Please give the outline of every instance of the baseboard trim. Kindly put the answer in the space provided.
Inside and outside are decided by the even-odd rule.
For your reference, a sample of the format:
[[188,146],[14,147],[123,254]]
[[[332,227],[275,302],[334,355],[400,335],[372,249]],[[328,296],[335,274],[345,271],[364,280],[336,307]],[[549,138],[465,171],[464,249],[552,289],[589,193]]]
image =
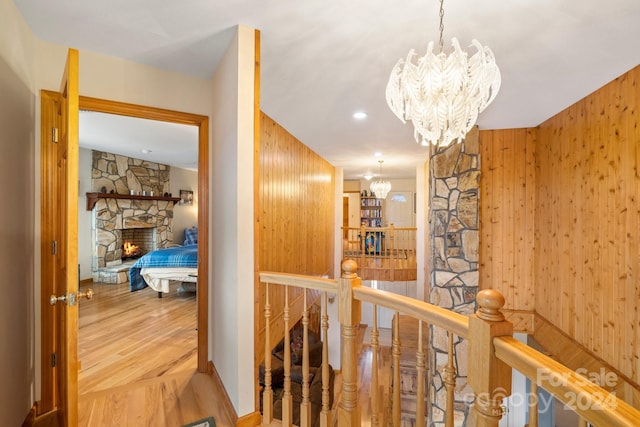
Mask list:
[[535,333],[531,336],[535,342],[548,356],[573,370],[584,369],[589,373],[614,373],[616,380],[613,384],[602,384],[601,387],[610,392],[614,392],[616,396],[637,409],[640,409],[640,386],[600,357],[595,354],[563,331],[550,321],[536,313],[535,318]]
[[209,359],[207,366],[209,375],[212,377],[216,384],[216,387],[224,394],[224,398],[222,402],[220,402],[223,409],[226,414],[228,419],[234,420],[238,421],[238,416],[231,402],[230,398],[216,369],[212,361]]
[[255,412],[238,418],[236,425],[236,427],[255,427],[261,425],[262,418],[260,412]]
[[506,320],[510,321],[513,324],[514,332],[518,333],[522,333],[530,335],[534,334],[535,330],[535,313],[532,311],[518,310],[502,309],[501,311],[505,316]]
[[30,409],[25,418],[22,424],[22,427],[30,427],[34,426],[36,415],[36,405],[34,404]]

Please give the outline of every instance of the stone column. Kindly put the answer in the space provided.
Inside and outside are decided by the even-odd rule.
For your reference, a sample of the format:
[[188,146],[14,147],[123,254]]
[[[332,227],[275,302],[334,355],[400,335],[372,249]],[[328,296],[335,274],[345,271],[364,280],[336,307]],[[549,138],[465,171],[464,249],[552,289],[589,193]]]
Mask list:
[[[477,127],[470,131],[463,143],[454,143],[448,147],[431,150],[429,172],[429,197],[428,236],[431,247],[427,263],[429,270],[429,302],[465,315],[473,314],[476,308],[475,301],[478,288],[479,185],[480,178],[479,136]],[[431,326],[429,363],[431,376],[429,388],[431,407],[429,413],[429,426],[444,426],[446,402],[444,370],[447,364],[448,339],[446,331]],[[473,401],[473,390],[467,385],[467,364],[468,342],[457,337],[454,342],[456,375],[454,425],[465,426],[470,405]]]

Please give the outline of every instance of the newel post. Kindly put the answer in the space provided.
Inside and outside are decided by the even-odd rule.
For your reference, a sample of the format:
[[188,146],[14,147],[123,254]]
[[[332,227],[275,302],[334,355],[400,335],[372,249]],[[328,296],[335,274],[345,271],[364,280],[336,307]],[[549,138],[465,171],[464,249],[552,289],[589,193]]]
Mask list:
[[468,383],[473,388],[476,398],[473,407],[477,420],[476,427],[497,427],[503,414],[501,405],[503,398],[511,395],[511,384],[512,368],[497,358],[494,351],[493,338],[501,336],[513,336],[513,325],[506,320],[500,309],[504,306],[505,300],[501,293],[492,289],[479,291],[477,297],[478,309],[476,313],[470,316],[469,323]]
[[338,312],[341,325],[341,369],[343,381],[341,399],[337,413],[338,426],[355,427],[360,425],[360,415],[358,405],[358,392],[357,383],[358,379],[357,366],[357,349],[356,340],[361,317],[361,302],[353,299],[353,289],[361,286],[361,279],[356,275],[357,267],[356,261],[347,260],[342,263],[342,275],[339,281],[338,298]]

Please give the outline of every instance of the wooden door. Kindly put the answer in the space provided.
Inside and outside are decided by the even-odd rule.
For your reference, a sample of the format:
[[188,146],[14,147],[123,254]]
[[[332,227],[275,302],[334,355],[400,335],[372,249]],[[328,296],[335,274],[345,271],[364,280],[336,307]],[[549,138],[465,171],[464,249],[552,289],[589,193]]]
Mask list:
[[79,62],[77,50],[69,49],[59,94],[42,91],[42,194],[41,198],[42,250],[42,308],[42,399],[39,405],[39,413],[56,410],[59,426],[76,426],[78,421],[78,363],[77,359],[78,347],[78,258],[77,249],[78,227],[78,108],[79,104],[78,81]]

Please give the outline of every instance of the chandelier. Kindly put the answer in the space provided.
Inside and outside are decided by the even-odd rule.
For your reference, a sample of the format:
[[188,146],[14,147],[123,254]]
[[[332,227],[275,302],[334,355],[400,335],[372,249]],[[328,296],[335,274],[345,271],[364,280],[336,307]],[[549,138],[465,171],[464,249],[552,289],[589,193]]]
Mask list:
[[383,160],[379,160],[380,168],[380,173],[378,179],[370,184],[370,190],[374,194],[376,198],[385,199],[391,189],[391,183],[388,181],[383,181],[382,178],[381,168],[382,166]]
[[472,39],[472,46],[478,50],[468,58],[468,53],[461,49],[457,39],[452,37],[453,51],[447,56],[443,51],[444,14],[443,0],[440,0],[440,24],[439,53],[433,53],[434,41],[429,42],[426,53],[422,58],[417,57],[415,50],[411,49],[405,61],[401,58],[392,70],[386,89],[386,99],[389,106],[396,116],[405,124],[407,119],[413,122],[415,140],[423,145],[447,146],[454,140],[460,142],[475,124],[478,116],[494,99],[500,87],[501,81],[500,72],[492,52],[488,47],[484,47],[476,40]]

